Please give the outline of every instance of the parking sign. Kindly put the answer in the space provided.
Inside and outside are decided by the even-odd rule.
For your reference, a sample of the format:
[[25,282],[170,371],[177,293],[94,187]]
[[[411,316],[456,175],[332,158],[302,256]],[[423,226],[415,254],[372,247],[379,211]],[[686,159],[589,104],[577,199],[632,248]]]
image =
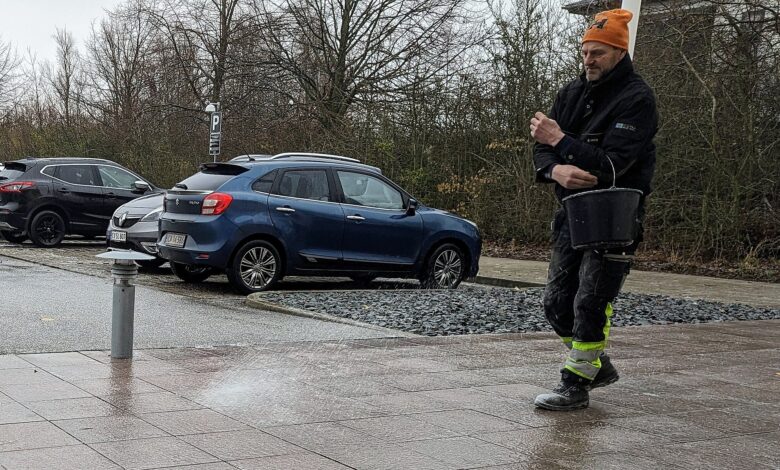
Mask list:
[[221,133],[221,127],[222,123],[221,116],[221,112],[212,112],[211,115],[211,128],[210,133],[213,134],[217,133]]

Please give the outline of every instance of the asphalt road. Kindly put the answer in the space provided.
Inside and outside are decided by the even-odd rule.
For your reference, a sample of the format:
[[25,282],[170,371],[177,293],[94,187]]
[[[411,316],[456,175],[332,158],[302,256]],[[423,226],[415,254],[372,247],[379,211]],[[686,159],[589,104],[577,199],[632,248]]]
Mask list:
[[[94,255],[104,250],[100,244],[45,250],[3,243],[0,252],[0,354],[110,349],[111,314],[113,286],[106,261],[95,260]],[[155,274],[142,277],[139,282],[153,284],[136,286],[134,348],[200,347],[223,345],[261,345],[267,342],[340,340],[385,337],[386,333],[362,327],[327,322],[255,309],[244,305],[244,297],[230,293],[229,286],[218,277],[202,286],[186,286],[163,269]],[[32,258],[40,257],[48,266],[1,255],[13,252],[15,256],[32,252]],[[51,267],[60,264],[62,268]]]

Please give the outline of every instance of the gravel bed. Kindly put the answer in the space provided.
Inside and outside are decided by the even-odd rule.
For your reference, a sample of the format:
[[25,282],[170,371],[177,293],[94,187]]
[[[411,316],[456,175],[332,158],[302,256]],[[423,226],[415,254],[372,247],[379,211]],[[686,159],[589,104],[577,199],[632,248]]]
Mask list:
[[[425,290],[415,289],[401,290],[310,292],[272,292],[261,294],[263,300],[294,308],[352,319],[380,326],[428,336],[542,331],[551,330],[545,318],[541,304],[543,288],[515,289],[462,286],[455,290]],[[672,298],[665,296],[622,293],[614,303],[613,326],[632,326],[658,324],[719,322],[723,321],[780,319],[780,309],[757,308],[739,304],[725,304],[708,301]]]

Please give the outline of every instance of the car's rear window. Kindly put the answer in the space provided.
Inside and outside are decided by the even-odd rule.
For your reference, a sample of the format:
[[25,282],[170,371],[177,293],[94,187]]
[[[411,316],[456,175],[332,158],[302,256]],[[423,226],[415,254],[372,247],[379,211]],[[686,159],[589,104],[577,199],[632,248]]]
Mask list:
[[205,191],[213,191],[235,176],[248,171],[248,169],[242,166],[228,163],[207,163],[201,165],[201,171],[174,185],[174,189]]
[[5,181],[14,180],[22,176],[25,172],[27,168],[24,164],[15,162],[8,162],[0,165],[0,181]]
[[206,172],[199,172],[187,178],[174,186],[174,189],[199,190],[207,190],[212,191],[218,188],[226,182],[234,177],[234,175],[229,175]]

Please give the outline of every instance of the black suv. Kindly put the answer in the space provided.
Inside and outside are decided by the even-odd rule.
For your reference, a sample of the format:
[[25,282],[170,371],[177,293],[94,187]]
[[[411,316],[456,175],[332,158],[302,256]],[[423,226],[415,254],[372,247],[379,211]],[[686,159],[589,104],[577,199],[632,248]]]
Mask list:
[[36,245],[46,247],[58,245],[67,233],[90,237],[105,235],[110,217],[117,207],[142,195],[161,191],[149,182],[113,161],[91,158],[25,158],[20,160],[5,162],[0,167],[0,232],[10,242],[21,243],[29,237]]

